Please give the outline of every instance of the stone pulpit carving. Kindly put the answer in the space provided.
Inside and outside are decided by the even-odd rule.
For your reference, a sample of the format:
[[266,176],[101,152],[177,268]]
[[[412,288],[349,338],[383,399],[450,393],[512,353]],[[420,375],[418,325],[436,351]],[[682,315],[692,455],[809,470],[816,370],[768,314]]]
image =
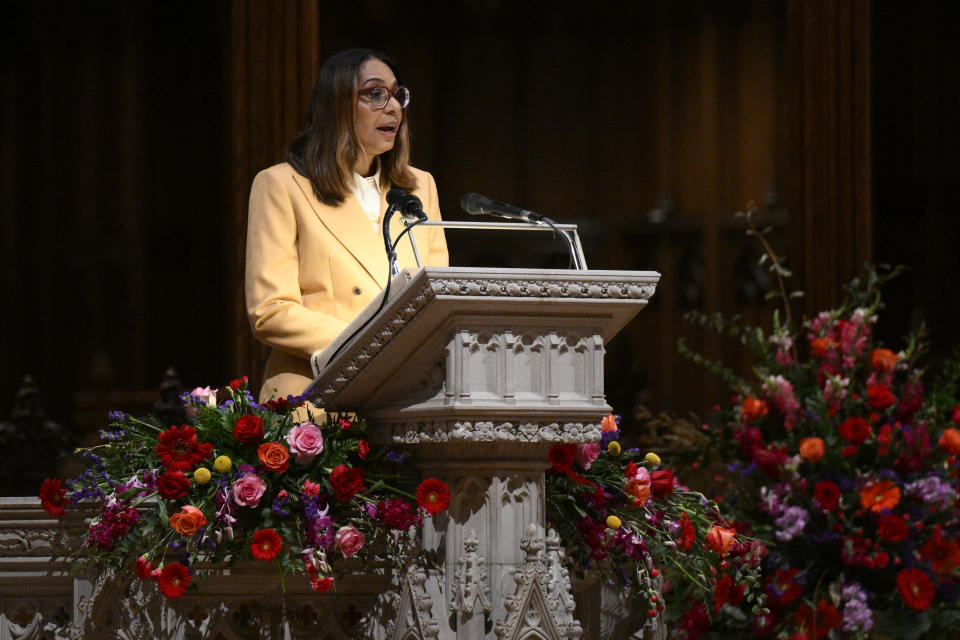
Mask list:
[[546,529],[544,476],[551,444],[599,441],[601,419],[610,412],[603,391],[604,345],[646,304],[654,292],[660,274],[648,272],[535,270],[426,267],[403,278],[408,282],[386,303],[385,308],[331,359],[337,345],[313,357],[317,377],[312,386],[326,409],[358,412],[365,417],[379,442],[414,445],[423,474],[445,480],[451,489],[451,509],[424,527],[423,558],[435,561],[415,568],[404,579],[403,592],[421,594],[416,616],[401,616],[390,630],[392,638],[488,639],[547,638],[553,640],[581,638],[584,628],[575,611],[560,541]]

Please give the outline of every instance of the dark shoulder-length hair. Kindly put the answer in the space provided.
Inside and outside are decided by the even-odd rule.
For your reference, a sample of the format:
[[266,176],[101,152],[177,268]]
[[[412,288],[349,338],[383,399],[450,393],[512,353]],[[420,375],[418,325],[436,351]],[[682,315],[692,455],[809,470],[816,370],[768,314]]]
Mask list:
[[[357,96],[360,68],[368,59],[378,59],[387,65],[401,83],[401,73],[396,63],[386,55],[367,49],[349,49],[336,54],[325,61],[320,70],[313,92],[306,125],[289,146],[285,159],[301,174],[309,180],[316,196],[323,203],[332,206],[342,204],[350,190],[353,168],[363,152],[356,125]],[[409,167],[410,147],[408,114],[404,112],[392,149],[380,155],[380,184],[400,187],[410,192],[415,186],[416,180]]]

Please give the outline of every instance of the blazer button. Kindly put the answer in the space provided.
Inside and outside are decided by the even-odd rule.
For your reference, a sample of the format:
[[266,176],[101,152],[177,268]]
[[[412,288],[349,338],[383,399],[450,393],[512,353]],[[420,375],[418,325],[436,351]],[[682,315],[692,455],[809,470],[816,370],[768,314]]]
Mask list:
[[362,289],[358,287],[354,287],[353,292],[354,295],[361,295],[362,293]]

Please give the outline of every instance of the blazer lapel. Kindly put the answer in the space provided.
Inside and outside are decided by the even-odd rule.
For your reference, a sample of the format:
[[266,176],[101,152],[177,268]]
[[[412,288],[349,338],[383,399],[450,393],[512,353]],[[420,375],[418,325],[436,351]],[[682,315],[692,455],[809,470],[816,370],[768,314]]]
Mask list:
[[[294,176],[300,189],[322,223],[378,284],[381,288],[385,287],[388,265],[381,235],[374,232],[370,223],[353,193],[347,195],[343,204],[337,208],[324,205],[317,200],[313,193],[312,187],[306,178],[294,172]],[[383,206],[384,195],[381,200]]]

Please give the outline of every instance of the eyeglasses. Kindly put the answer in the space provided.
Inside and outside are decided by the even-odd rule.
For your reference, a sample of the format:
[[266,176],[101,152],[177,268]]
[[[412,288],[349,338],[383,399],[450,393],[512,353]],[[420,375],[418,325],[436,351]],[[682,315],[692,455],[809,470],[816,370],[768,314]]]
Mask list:
[[365,101],[374,109],[384,109],[392,96],[395,100],[396,99],[402,110],[409,106],[411,97],[410,90],[404,86],[399,86],[392,91],[383,86],[376,86],[358,90],[358,96],[365,98]]

